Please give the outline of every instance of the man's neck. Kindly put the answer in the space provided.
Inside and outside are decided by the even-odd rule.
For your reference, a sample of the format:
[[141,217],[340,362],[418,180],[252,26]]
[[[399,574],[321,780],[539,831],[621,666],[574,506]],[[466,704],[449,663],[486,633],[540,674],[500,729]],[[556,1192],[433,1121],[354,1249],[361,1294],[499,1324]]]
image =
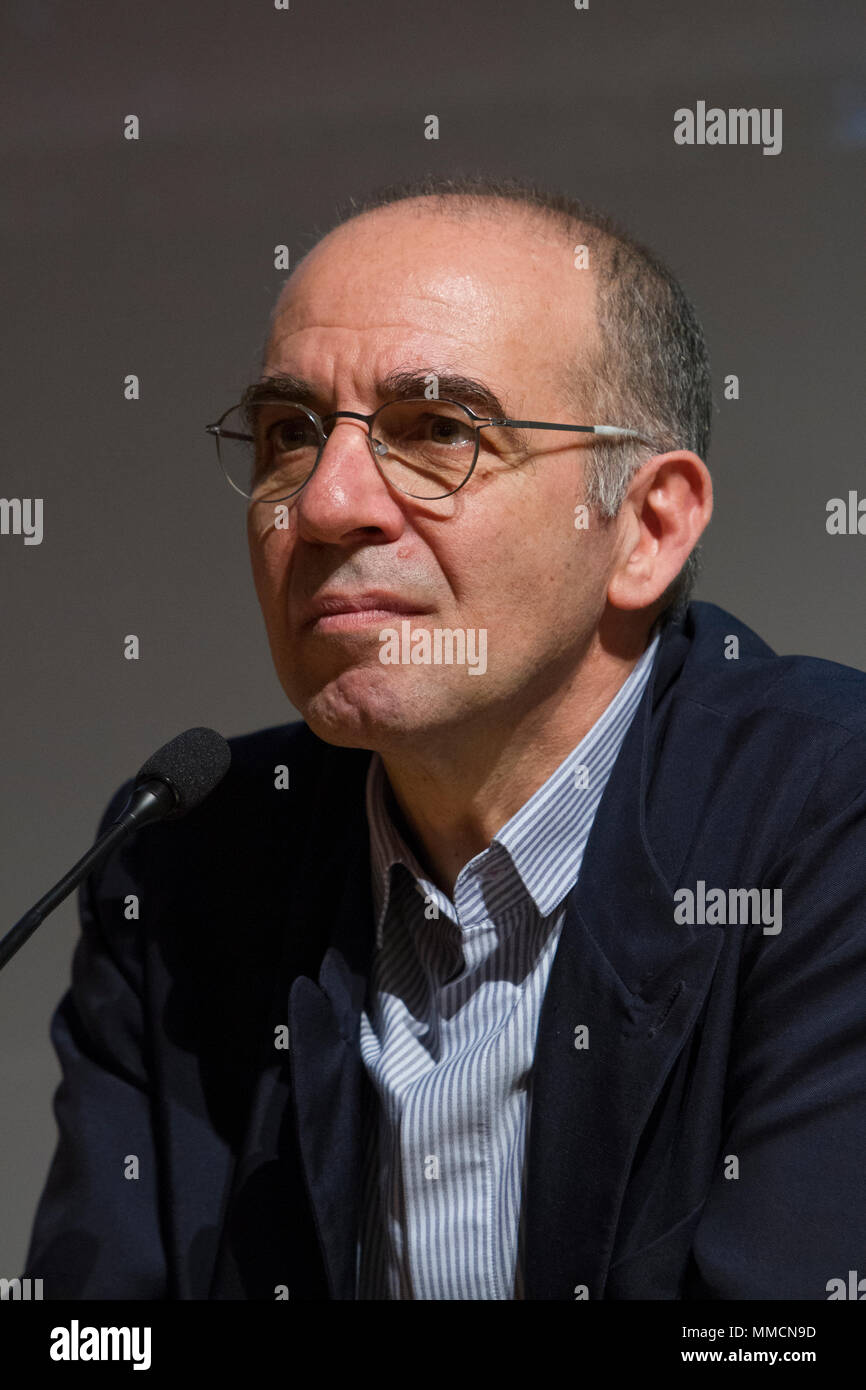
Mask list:
[[510,708],[511,722],[498,721],[486,710],[477,727],[470,721],[461,726],[459,736],[425,739],[422,753],[382,752],[382,758],[397,812],[394,821],[436,886],[452,898],[457,876],[464,865],[489,846],[493,837],[536,792],[590,730],[624,684],[651,639],[647,638],[642,649],[618,655],[599,649],[583,662],[568,684],[521,711]]

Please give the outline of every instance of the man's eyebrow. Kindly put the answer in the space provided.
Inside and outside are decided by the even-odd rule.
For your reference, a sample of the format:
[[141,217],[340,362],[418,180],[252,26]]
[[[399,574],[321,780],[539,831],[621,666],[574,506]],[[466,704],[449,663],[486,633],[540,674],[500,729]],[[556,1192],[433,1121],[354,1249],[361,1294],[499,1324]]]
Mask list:
[[316,401],[317,394],[312,384],[300,377],[289,374],[276,374],[264,378],[246,388],[241,401],[241,405],[250,406],[275,397],[310,406]]
[[[487,384],[480,380],[456,373],[414,369],[401,369],[390,373],[378,383],[377,392],[380,402],[398,399],[424,398],[434,377],[436,384],[436,395],[468,405],[480,414],[497,418],[505,417],[507,412],[501,400]],[[314,409],[320,395],[309,381],[296,375],[280,373],[266,377],[246,388],[241,403],[246,407],[273,398],[295,401]]]
[[497,394],[483,381],[455,373],[412,370],[408,369],[392,372],[379,384],[383,399],[403,399],[425,396],[429,389],[431,376],[435,378],[437,396],[458,401],[471,407],[481,414],[498,418],[506,416],[508,412]]

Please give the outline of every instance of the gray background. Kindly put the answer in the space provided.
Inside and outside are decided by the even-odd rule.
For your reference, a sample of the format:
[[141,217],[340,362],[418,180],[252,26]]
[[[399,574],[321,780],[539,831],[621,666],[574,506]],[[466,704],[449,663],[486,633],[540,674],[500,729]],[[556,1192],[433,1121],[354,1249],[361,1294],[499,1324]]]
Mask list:
[[[0,496],[45,498],[43,545],[0,535],[2,578],[2,931],[87,847],[109,795],[156,747],[187,726],[205,723],[230,736],[292,717],[273,671],[248,569],[242,503],[221,480],[204,429],[255,379],[269,311],[285,276],[273,269],[273,246],[287,242],[295,263],[344,197],[422,171],[503,173],[532,178],[605,207],[668,259],[697,304],[710,340],[717,406],[711,463],[717,498],[699,594],[732,610],[781,652],[806,652],[866,669],[863,586],[866,537],[826,535],[826,502],[864,484],[860,411],[864,146],[863,35],[858,2],[593,0],[583,13],[569,0],[428,0],[292,0],[288,13],[256,3],[7,0],[2,19],[2,235],[4,364]],[[77,927],[74,904],[67,901],[0,975],[0,1277],[18,1274],[56,1135],[49,1102],[60,1075],[47,1033],[51,1012],[66,986]],[[771,158],[756,147],[676,147],[673,110],[696,104],[783,108],[783,153]],[[731,371],[740,376],[741,400],[724,402],[721,381]],[[140,375],[142,400],[124,402],[123,377]],[[140,635],[141,660],[123,659],[122,637]],[[126,114],[140,116],[141,140],[121,138]],[[426,114],[440,116],[439,142],[422,138]]]

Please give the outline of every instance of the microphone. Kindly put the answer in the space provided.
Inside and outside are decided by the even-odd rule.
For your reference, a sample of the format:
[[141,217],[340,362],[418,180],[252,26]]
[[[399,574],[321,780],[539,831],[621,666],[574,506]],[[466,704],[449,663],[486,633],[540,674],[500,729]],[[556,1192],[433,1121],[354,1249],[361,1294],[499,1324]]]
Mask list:
[[161,819],[172,820],[180,817],[203,801],[225,776],[231,761],[231,753],[226,740],[212,729],[197,727],[181,733],[162,747],[143,764],[135,778],[131,795],[119,817],[62,879],[22,917],[0,941],[0,970],[41,923],[107,855],[140,826]]
[[195,807],[217,786],[228,770],[232,754],[225,739],[212,729],[198,727],[187,730],[163,746],[144,763],[136,776],[132,794],[117,824],[126,817],[132,820],[131,828],[158,819],[176,819]]

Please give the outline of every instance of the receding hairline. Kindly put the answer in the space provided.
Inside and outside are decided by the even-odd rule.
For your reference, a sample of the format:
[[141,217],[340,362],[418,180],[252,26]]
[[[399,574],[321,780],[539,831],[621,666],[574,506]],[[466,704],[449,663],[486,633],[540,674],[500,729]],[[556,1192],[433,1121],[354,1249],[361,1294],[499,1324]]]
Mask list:
[[558,225],[576,225],[576,219],[540,205],[494,193],[455,192],[419,193],[374,205],[364,206],[337,221],[330,231],[337,231],[355,222],[381,214],[398,213],[402,211],[414,212],[417,216],[430,215],[449,217],[456,221],[463,221],[469,216],[501,218],[543,226]]
[[[297,262],[283,284],[271,311],[262,362],[267,360],[277,317],[285,295],[295,277],[307,261],[328,242],[353,226],[379,216],[407,211],[417,219],[436,218],[461,224],[470,219],[507,222],[552,245],[564,235],[569,239],[577,235],[590,247],[605,248],[605,261],[618,238],[615,232],[581,220],[569,213],[509,197],[501,193],[484,194],[459,191],[414,194],[410,196],[359,208],[344,215],[332,226],[322,232]],[[592,262],[588,269],[593,292],[594,318],[599,328],[598,279],[595,266]]]
[[350,210],[329,228],[318,234],[314,242],[297,262],[286,284],[309,257],[333,236],[373,218],[410,213],[419,221],[431,217],[462,223],[471,218],[508,222],[551,242],[580,233],[588,243],[611,245],[619,239],[616,229],[598,226],[594,221],[584,221],[575,214],[507,196],[501,193],[476,193],[455,191],[422,193],[371,205],[360,205],[356,211]]

